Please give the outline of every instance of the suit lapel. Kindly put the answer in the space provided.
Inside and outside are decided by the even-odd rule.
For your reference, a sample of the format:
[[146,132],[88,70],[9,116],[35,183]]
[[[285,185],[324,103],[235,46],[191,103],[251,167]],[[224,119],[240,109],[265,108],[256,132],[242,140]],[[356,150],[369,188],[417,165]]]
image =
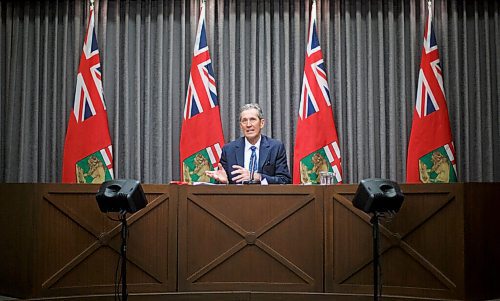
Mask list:
[[261,171],[262,171],[264,165],[268,159],[268,158],[270,151],[270,144],[269,144],[267,136],[262,135],[261,138],[260,148],[259,153],[259,161],[258,170]]
[[241,136],[236,146],[236,159],[237,165],[244,167],[244,160],[245,142],[245,138]]

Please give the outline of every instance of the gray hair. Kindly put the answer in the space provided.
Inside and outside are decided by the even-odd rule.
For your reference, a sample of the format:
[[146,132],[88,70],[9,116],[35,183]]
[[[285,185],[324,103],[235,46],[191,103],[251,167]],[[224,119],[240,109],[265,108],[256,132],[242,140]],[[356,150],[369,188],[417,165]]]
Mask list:
[[256,109],[258,111],[258,115],[259,119],[263,119],[263,113],[261,107],[256,103],[249,103],[240,107],[239,114],[240,112],[240,117],[241,119],[241,115],[244,111],[252,109]]

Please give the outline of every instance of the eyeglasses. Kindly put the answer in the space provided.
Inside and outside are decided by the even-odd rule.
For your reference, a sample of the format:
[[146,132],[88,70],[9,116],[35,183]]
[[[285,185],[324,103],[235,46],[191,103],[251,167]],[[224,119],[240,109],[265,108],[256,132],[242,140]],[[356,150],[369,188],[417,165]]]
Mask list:
[[240,120],[240,124],[245,125],[249,124],[251,125],[255,124],[261,120],[258,118],[252,118],[254,117],[247,119],[245,118]]

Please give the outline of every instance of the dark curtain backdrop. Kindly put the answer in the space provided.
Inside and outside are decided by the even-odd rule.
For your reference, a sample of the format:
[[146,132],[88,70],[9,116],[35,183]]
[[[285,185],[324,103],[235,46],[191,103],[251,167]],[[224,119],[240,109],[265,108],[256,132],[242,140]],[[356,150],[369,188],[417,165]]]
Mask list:
[[[405,182],[407,148],[412,118],[427,2],[422,0],[318,0],[319,36],[327,68],[342,156],[345,183],[354,183],[364,178],[379,177]],[[136,178],[148,183],[165,183],[179,178],[179,139],[183,108],[199,10],[199,1],[132,1],[96,0],[96,22],[103,74],[104,91],[114,152],[116,178]],[[75,88],[77,70],[88,16],[88,1],[0,1],[0,182],[60,182],[64,139]],[[291,163],[302,78],[310,4],[308,0],[261,1],[207,0],[207,35],[216,78],[226,142],[239,136],[238,109],[243,103],[256,101],[262,105],[267,121],[264,133],[284,142]],[[500,181],[500,123],[499,119],[500,73],[500,5],[498,1],[462,0],[434,0],[434,23],[444,74],[444,83],[457,155],[459,181]]]

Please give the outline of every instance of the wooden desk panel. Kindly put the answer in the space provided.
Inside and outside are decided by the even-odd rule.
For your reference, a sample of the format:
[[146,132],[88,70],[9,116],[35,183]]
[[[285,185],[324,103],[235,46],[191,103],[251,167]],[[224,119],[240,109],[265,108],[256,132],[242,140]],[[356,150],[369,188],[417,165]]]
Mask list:
[[[13,264],[26,268],[25,260],[29,262],[28,273],[20,278],[22,292],[12,291],[10,287],[0,284],[0,291],[22,297],[79,295],[91,293],[109,293],[114,291],[115,273],[119,258],[121,241],[120,234],[121,224],[108,218],[100,212],[95,199],[99,185],[21,184],[14,186],[2,186],[2,195],[14,195],[20,192],[22,197],[17,199],[18,203],[9,205],[15,210],[30,211],[15,217],[23,223],[22,231],[27,235],[26,248],[20,249],[22,257],[17,256],[13,257]],[[129,227],[127,277],[129,292],[149,292],[174,291],[176,287],[176,234],[177,203],[170,201],[168,186],[147,185],[148,206],[135,214],[126,216]],[[19,281],[7,275],[3,275],[7,283]],[[31,195],[26,195],[25,191],[31,191]],[[15,266],[8,269],[15,270]]]
[[465,243],[465,247],[463,251],[466,254],[465,259],[465,269],[466,299],[473,300],[488,300],[500,298],[500,197],[500,187],[499,183],[464,183],[464,215],[465,223],[464,227]]
[[180,188],[179,197],[179,291],[247,290],[258,291],[323,291],[323,242],[323,208],[321,187],[279,186],[235,186],[221,187],[205,186],[191,187],[185,186]]
[[33,221],[33,217],[36,213],[37,208],[34,200],[38,198],[37,191],[37,185],[31,184],[0,184],[0,204],[1,208],[0,223],[0,240],[1,244],[0,249],[0,294],[4,295],[20,297],[32,296],[33,270],[34,259],[33,252],[35,241],[35,234]]
[[[389,223],[381,222],[380,233],[383,294],[388,296],[425,297],[438,299],[471,300],[480,300],[498,298],[500,291],[493,283],[498,280],[496,269],[500,268],[500,262],[492,252],[500,252],[500,242],[492,237],[499,237],[500,229],[494,222],[496,213],[500,211],[500,201],[479,200],[477,194],[500,195],[500,188],[498,184],[490,183],[480,184],[457,184],[401,185],[405,198],[402,208]],[[370,222],[370,216],[352,206],[352,201],[358,185],[343,185],[334,187],[328,187],[325,191],[325,291],[337,294],[373,294],[373,271],[372,226]],[[474,241],[478,241],[483,247],[479,247]]]

